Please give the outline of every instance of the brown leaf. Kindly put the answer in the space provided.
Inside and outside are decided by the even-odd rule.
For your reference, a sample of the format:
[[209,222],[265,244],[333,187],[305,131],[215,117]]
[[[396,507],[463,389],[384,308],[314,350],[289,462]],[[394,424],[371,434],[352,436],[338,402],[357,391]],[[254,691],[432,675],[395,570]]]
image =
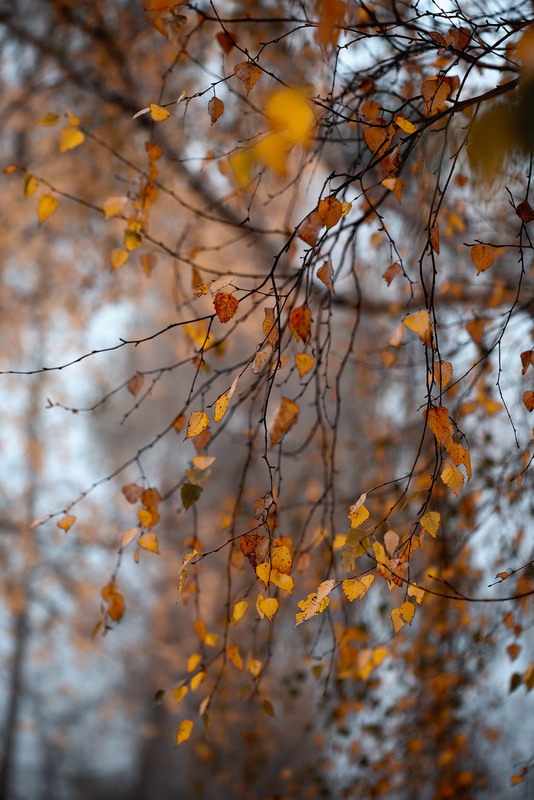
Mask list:
[[226,53],[232,52],[231,51],[237,42],[238,38],[236,34],[224,31],[220,31],[216,36],[217,41]]
[[211,98],[208,104],[208,111],[210,115],[211,121],[212,127],[219,118],[220,118],[224,111],[224,103],[219,98],[215,97]]
[[298,235],[304,242],[312,247],[316,245],[321,227],[324,227],[320,217],[317,211],[312,211],[302,222],[298,230]]
[[116,589],[114,581],[113,581],[103,588],[101,593],[103,598],[107,605],[107,613],[111,619],[117,622],[122,618],[125,610],[125,606],[123,597]]
[[281,439],[283,435],[291,429],[297,421],[300,409],[297,403],[287,398],[283,397],[270,430],[271,444],[271,449]]
[[525,406],[530,413],[534,408],[534,391],[528,391],[523,394],[522,400]]
[[237,298],[230,294],[222,292],[218,292],[215,296],[213,302],[216,313],[221,323],[225,323],[232,319],[237,311],[239,304]]
[[441,77],[433,77],[422,82],[421,91],[426,104],[426,110],[428,116],[435,114],[451,93],[451,87],[447,81]]
[[363,135],[364,140],[369,149],[376,158],[381,158],[387,150],[394,135],[395,129],[393,125],[386,125],[384,120],[378,118],[376,125],[364,128]]
[[123,486],[121,490],[128,502],[133,503],[137,502],[143,493],[143,487],[133,483]]
[[528,369],[529,366],[534,366],[534,349],[530,349],[532,350],[522,352],[520,358],[521,356],[521,361],[523,369],[522,370],[522,375],[524,375]]
[[402,270],[401,264],[397,262],[393,263],[384,273],[382,277],[387,281],[388,287],[394,279]]
[[255,64],[249,61],[238,63],[234,68],[234,73],[242,82],[248,95],[261,76],[261,69]]
[[312,320],[310,309],[306,306],[304,306],[291,308],[289,319],[289,328],[297,340],[307,341],[310,335],[311,324]]
[[524,202],[519,203],[516,209],[516,213],[525,224],[533,220],[534,220],[534,210],[527,201],[522,201]]
[[144,376],[142,373],[138,373],[132,377],[128,384],[128,389],[131,394],[135,396],[140,390],[144,382]]
[[332,282],[332,277],[334,273],[331,260],[326,260],[323,264],[317,271],[317,276],[324,284],[333,294],[335,293],[334,288]]
[[265,318],[262,325],[263,331],[271,346],[273,349],[277,346],[279,336],[274,313],[274,307],[264,307]]

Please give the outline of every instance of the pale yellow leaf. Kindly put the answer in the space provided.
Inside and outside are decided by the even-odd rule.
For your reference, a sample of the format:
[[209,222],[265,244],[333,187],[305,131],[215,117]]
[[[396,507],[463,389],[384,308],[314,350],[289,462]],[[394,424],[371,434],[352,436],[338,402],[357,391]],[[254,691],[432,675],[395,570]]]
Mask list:
[[190,737],[191,732],[193,727],[193,721],[185,719],[181,721],[178,730],[176,740],[176,745],[178,746],[183,743],[187,741]]
[[311,370],[315,363],[315,359],[312,355],[305,353],[297,353],[295,356],[296,365],[299,371],[300,377],[302,377]]
[[433,537],[436,538],[439,529],[441,518],[440,513],[435,511],[428,511],[421,517],[420,522],[421,527],[428,533]]

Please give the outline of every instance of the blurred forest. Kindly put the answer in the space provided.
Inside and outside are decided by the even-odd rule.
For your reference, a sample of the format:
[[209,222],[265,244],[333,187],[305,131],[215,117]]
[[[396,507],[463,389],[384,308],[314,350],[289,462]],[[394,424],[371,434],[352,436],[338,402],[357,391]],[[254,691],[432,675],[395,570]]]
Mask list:
[[533,610],[534,302],[532,167],[534,116],[534,5],[510,0],[295,0],[167,2],[163,0],[0,0],[1,162],[0,357],[0,624],[0,800],[239,798],[245,800],[530,798],[534,791],[532,726],[534,674]]

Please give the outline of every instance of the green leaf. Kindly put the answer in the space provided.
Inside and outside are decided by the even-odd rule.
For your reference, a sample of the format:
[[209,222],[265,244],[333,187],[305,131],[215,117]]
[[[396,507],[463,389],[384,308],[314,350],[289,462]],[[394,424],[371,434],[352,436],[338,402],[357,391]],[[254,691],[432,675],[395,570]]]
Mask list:
[[200,486],[189,483],[184,483],[181,488],[181,497],[183,505],[186,509],[190,508],[199,498],[203,490]]

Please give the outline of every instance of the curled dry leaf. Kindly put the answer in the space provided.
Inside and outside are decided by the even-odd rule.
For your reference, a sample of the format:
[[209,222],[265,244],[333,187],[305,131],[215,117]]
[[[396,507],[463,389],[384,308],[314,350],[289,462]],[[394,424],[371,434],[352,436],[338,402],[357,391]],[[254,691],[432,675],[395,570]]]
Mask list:
[[397,275],[401,272],[402,268],[400,262],[395,262],[384,272],[382,277],[384,278],[389,286]]
[[333,294],[335,293],[334,288],[332,282],[332,277],[334,273],[331,260],[326,260],[323,264],[317,271],[317,276]]
[[271,448],[281,439],[283,435],[291,429],[297,421],[300,409],[297,403],[290,399],[283,397],[270,430]]
[[261,69],[255,64],[249,61],[245,61],[235,65],[234,70],[235,75],[240,79],[244,86],[248,95],[261,76]]
[[301,340],[306,343],[309,338],[312,320],[310,308],[306,306],[302,306],[291,309],[289,317],[289,328],[297,340]]
[[269,359],[270,355],[267,350],[263,349],[257,351],[251,369],[254,374],[259,374],[265,362]]
[[220,118],[224,111],[224,103],[219,98],[215,97],[211,98],[208,104],[208,111],[210,115],[211,121],[212,127],[219,118]]
[[312,247],[316,245],[321,228],[323,225],[321,218],[317,211],[312,211],[303,221],[299,227],[298,231],[298,235],[304,242]]
[[275,318],[274,307],[267,307],[264,309],[265,317],[262,326],[264,334],[274,350],[278,342],[279,336]]

